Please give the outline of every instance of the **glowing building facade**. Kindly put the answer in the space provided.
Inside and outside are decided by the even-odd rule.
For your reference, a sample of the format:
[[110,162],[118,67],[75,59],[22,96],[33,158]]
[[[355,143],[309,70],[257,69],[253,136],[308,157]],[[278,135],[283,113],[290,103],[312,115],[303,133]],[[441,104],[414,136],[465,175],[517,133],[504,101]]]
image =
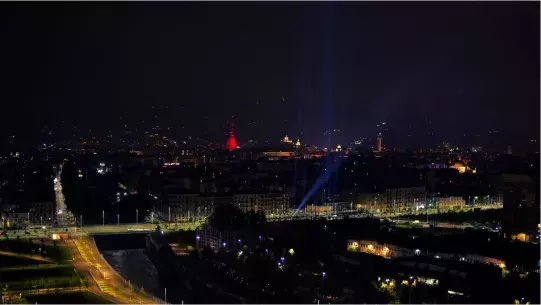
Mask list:
[[377,152],[381,152],[382,150],[382,136],[380,133],[377,138],[376,150]]
[[226,143],[226,149],[230,151],[232,151],[238,148],[238,144],[236,139],[234,130],[233,123],[231,125],[228,139]]

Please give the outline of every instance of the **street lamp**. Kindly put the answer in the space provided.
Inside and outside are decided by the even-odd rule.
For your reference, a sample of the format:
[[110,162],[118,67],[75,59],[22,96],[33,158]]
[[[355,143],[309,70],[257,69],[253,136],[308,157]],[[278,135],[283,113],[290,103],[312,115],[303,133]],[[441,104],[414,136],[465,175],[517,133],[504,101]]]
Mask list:
[[164,300],[166,304],[167,302],[167,288],[164,288],[165,298]]
[[104,226],[104,210],[102,210],[102,226]]
[[117,214],[117,226],[119,226],[119,214]]
[[43,226],[42,220],[43,222],[43,218],[41,215],[40,217],[40,225]]
[[170,223],[171,221],[171,208],[169,205],[168,212],[168,219]]
[[136,209],[136,224],[138,224],[138,209]]

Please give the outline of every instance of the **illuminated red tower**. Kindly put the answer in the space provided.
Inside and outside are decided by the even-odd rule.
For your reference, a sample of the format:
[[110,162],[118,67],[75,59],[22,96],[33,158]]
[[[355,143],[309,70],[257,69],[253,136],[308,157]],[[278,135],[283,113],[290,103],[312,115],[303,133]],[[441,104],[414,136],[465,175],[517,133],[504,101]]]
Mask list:
[[230,151],[237,149],[237,142],[235,136],[233,123],[232,121],[230,128],[229,136],[227,141],[226,144],[226,149]]

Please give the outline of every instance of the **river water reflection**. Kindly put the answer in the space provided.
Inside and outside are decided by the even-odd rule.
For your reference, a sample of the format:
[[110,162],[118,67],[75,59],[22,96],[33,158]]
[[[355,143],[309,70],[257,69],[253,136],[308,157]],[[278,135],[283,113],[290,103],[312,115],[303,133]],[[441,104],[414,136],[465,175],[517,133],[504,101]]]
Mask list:
[[110,265],[126,279],[128,279],[134,284],[141,288],[142,286],[145,291],[153,295],[162,299],[164,298],[164,289],[161,285],[158,271],[146,255],[143,249],[133,249],[129,250],[102,251],[104,257]]

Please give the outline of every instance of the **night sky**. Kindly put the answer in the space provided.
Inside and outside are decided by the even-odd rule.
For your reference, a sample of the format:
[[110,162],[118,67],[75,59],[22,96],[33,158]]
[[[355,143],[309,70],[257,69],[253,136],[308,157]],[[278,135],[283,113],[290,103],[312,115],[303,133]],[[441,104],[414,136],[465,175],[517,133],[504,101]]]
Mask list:
[[[238,140],[277,140],[287,133],[291,138],[302,134],[302,142],[326,146],[324,130],[338,129],[330,146],[377,134],[377,123],[386,121],[389,130],[384,134],[386,144],[397,146],[431,146],[445,140],[464,146],[478,144],[503,150],[509,143],[518,148],[531,139],[539,139],[540,63],[539,2],[429,2],[408,3],[402,2],[288,3],[134,2],[9,3],[0,2],[0,61],[2,118],[0,135],[6,136],[14,132],[26,142],[43,141],[51,130],[50,140],[62,140],[74,134],[105,136],[110,129],[116,135],[126,127],[139,130],[158,125],[176,138],[204,136],[210,140],[226,142],[227,122],[234,116]],[[488,130],[498,130],[496,137]]]

